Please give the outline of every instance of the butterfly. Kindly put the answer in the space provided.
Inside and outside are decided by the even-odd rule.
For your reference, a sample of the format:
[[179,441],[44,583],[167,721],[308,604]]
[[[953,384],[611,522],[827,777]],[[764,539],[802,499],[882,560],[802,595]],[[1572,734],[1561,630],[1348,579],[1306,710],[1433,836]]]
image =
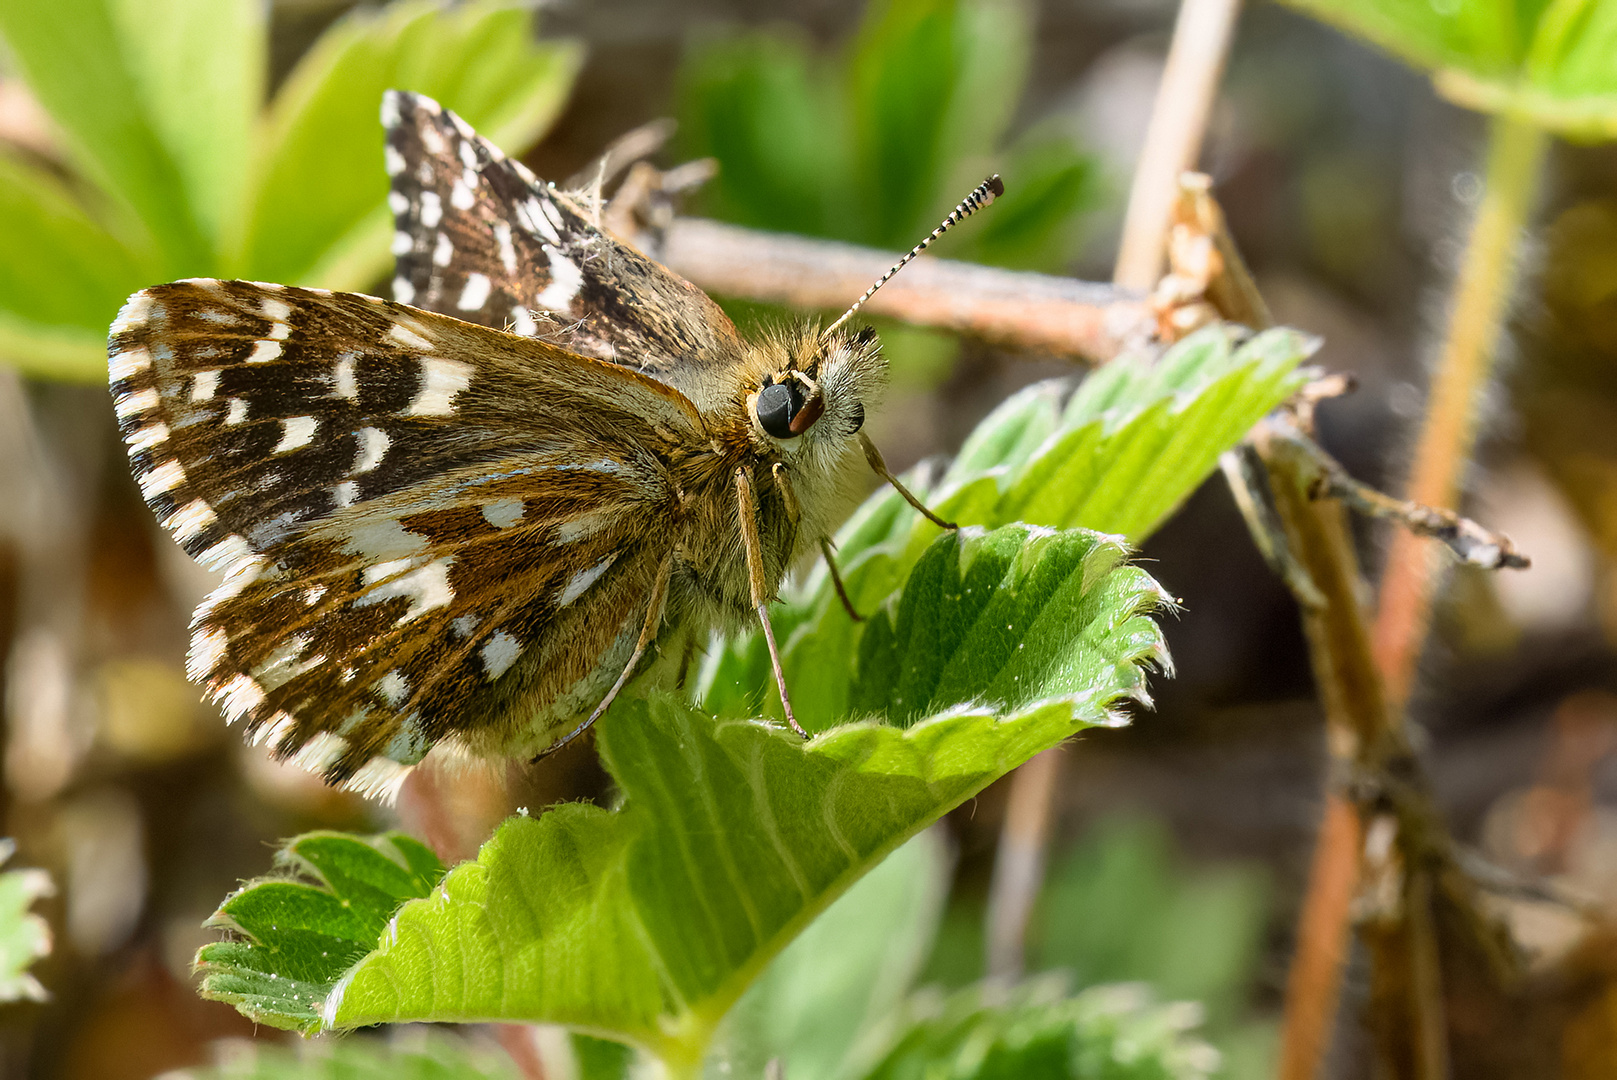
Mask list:
[[225,580],[196,610],[186,671],[254,741],[341,786],[384,797],[438,743],[480,756],[535,756],[564,744],[600,716],[625,684],[712,630],[761,621],[788,721],[793,719],[767,609],[789,567],[823,549],[868,465],[929,514],[891,475],[860,427],[886,382],[875,334],[847,325],[864,300],[934,238],[1004,190],[993,176],[829,328],[808,324],[748,341],[704,292],[595,226],[588,201],[546,185],[428,97],[389,90],[382,109],[397,266],[392,298],[252,282],[193,279],[150,288],[130,297],[109,330],[109,380],[121,432],[144,499],[181,546]]

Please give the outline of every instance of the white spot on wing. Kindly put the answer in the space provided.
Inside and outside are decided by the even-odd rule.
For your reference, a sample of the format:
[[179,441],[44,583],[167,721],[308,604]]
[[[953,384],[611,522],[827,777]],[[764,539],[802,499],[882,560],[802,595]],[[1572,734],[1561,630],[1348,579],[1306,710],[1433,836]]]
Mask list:
[[405,214],[408,210],[410,205],[408,197],[401,192],[394,190],[389,192],[387,197],[390,210],[397,216]]
[[[390,144],[385,144],[384,149],[384,165],[386,173],[389,177],[396,176],[403,172],[406,166],[406,162],[402,154]],[[388,123],[384,115],[384,124]]]
[[282,347],[279,341],[273,340],[260,340],[255,343],[253,351],[245,360],[249,363],[261,363],[270,361],[279,357],[282,352]]
[[[470,210],[475,204],[475,198],[469,185],[462,179],[457,179],[452,186],[450,198],[451,205],[455,208],[462,211]],[[470,174],[473,178],[475,181],[475,174]]]
[[413,249],[413,239],[409,233],[401,230],[395,231],[390,247],[390,251],[396,258],[410,253]]
[[401,120],[399,91],[388,90],[384,92],[380,116],[381,122],[385,129],[397,126]]
[[422,375],[421,388],[406,410],[406,415],[418,416],[433,415],[451,415],[454,411],[453,398],[469,386],[473,369],[468,363],[425,356],[421,361]]
[[446,232],[439,231],[431,261],[439,267],[447,267],[453,258],[454,252],[453,244]]
[[113,354],[109,361],[109,381],[116,382],[126,379],[141,371],[149,369],[151,365],[150,353],[143,347],[136,347]]
[[[407,530],[396,520],[388,517],[363,522],[351,530],[347,535],[344,547],[347,552],[360,555],[370,559],[396,559],[422,551],[427,544],[424,538]],[[377,567],[366,570],[367,581],[381,580],[370,576]]]
[[375,689],[388,705],[395,708],[402,704],[407,698],[409,693],[409,683],[403,674],[396,670],[388,672],[374,684]]
[[222,704],[227,724],[231,723],[257,708],[264,701],[264,692],[254,680],[245,674],[239,674],[216,688],[213,693],[214,700]]
[[393,295],[396,302],[403,304],[411,304],[415,298],[416,291],[412,283],[406,277],[398,276],[393,279],[392,286]]
[[532,336],[538,327],[529,310],[523,304],[513,307],[511,314],[512,318],[511,332],[520,336]]
[[197,556],[197,561],[206,568],[215,570],[222,569],[233,569],[237,563],[244,559],[251,559],[253,552],[244,538],[236,534],[230,534],[207,549]]
[[418,351],[429,351],[433,348],[431,341],[416,331],[422,329],[417,323],[413,326],[400,322],[395,322],[389,329],[387,337],[399,345]]
[[358,482],[351,480],[346,480],[332,487],[332,496],[335,503],[339,508],[347,508],[357,501],[359,488]]
[[490,679],[497,679],[506,672],[520,655],[523,650],[519,642],[503,629],[494,633],[480,650],[481,660],[486,673]]
[[557,607],[566,607],[573,603],[601,577],[617,558],[615,551],[590,568],[575,572],[567,583],[557,600]]
[[478,615],[468,614],[457,617],[451,622],[451,630],[457,637],[464,638],[470,636],[480,622]]
[[187,677],[194,681],[201,681],[221,665],[228,655],[228,635],[222,627],[197,628],[193,634],[186,664]]
[[123,420],[157,408],[159,403],[159,395],[153,387],[120,395],[115,404],[115,411],[118,418]]
[[312,416],[299,416],[281,419],[282,437],[271,452],[278,454],[291,451],[303,447],[313,441],[318,427],[318,420]]
[[143,326],[147,321],[153,302],[152,296],[144,291],[130,296],[121,308],[109,329],[109,333],[114,335]]
[[356,372],[356,359],[351,353],[339,359],[333,370],[333,382],[334,392],[337,397],[352,400],[358,400],[358,386]]
[[408,622],[435,608],[446,606],[452,602],[455,593],[448,580],[450,557],[445,556],[428,562],[414,570],[391,579],[373,588],[354,603],[355,607],[367,606],[397,597],[407,597],[411,606],[400,619],[400,623]]
[[420,219],[423,226],[427,228],[436,228],[442,219],[442,204],[441,197],[434,192],[424,191],[421,195],[421,206]]
[[310,646],[309,635],[299,634],[287,639],[279,645],[259,664],[250,672],[261,687],[267,691],[272,691],[323,662],[326,657],[318,654],[300,662],[300,659]]
[[510,226],[502,221],[494,223],[493,230],[497,243],[500,261],[507,274],[515,274],[517,269],[517,260],[514,248]]
[[548,259],[552,282],[536,296],[535,306],[542,310],[566,312],[582,287],[583,275],[578,266],[554,247],[545,244],[544,251]]
[[204,402],[211,399],[217,391],[220,382],[221,372],[217,370],[199,371],[194,375],[190,395],[190,401],[194,403]]
[[515,215],[519,224],[532,233],[551,243],[560,243],[560,238],[558,232],[545,215],[537,198],[530,197],[515,208]]
[[261,311],[264,317],[274,322],[285,322],[291,318],[291,306],[284,301],[271,297],[264,300],[261,306]]
[[239,424],[245,421],[247,417],[248,407],[246,400],[238,397],[228,398],[229,403],[225,421],[226,426]]
[[364,584],[371,585],[391,578],[410,569],[414,560],[407,558],[398,559],[385,561],[365,568],[362,573],[362,580]]
[[170,431],[167,425],[161,421],[157,421],[142,428],[133,433],[127,440],[128,447],[131,452],[148,450],[170,438]]
[[169,460],[158,465],[143,474],[139,477],[139,484],[143,497],[149,501],[158,495],[171,491],[185,481],[186,475],[183,466],[176,460]]
[[345,789],[353,791],[364,797],[388,803],[395,802],[403,783],[412,770],[411,765],[399,763],[386,757],[378,756],[372,758],[342,785]]
[[381,463],[392,441],[385,431],[375,427],[363,427],[357,433],[359,452],[351,471],[355,474],[367,473]]
[[603,514],[586,514],[566,520],[557,526],[555,536],[557,543],[568,544],[590,537],[604,530],[612,524],[612,516]]
[[338,761],[348,749],[348,741],[341,736],[329,731],[320,731],[315,734],[291,760],[295,766],[311,772],[323,772]]
[[458,150],[461,161],[468,170],[476,169],[479,163],[473,143],[468,138],[460,143]]
[[474,272],[468,274],[466,283],[457,302],[457,309],[464,311],[476,311],[482,308],[490,295],[491,287],[490,279],[486,275]]
[[497,528],[503,529],[514,525],[522,519],[524,512],[524,506],[521,500],[507,499],[484,504],[481,508],[482,515],[489,524]]
[[283,739],[293,733],[297,725],[295,718],[285,711],[275,713],[268,724],[261,724],[251,738],[252,745],[272,744],[278,748]]

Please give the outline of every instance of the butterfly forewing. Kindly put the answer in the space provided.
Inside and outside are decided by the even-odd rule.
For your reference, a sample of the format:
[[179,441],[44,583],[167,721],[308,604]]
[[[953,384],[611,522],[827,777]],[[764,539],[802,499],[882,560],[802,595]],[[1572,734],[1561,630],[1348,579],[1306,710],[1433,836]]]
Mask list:
[[438,741],[453,736],[484,749],[524,749],[534,716],[592,692],[627,657],[670,543],[667,525],[680,506],[669,474],[689,447],[703,445],[702,423],[689,402],[661,383],[544,343],[364,296],[237,282],[195,281],[136,293],[114,324],[109,350],[115,406],[137,480],[151,508],[191,554],[226,573],[226,582],[196,613],[190,669],[255,737],[334,780],[376,789]]
[[700,371],[733,363],[743,346],[732,322],[707,295],[655,262],[600,232],[570,198],[539,182],[520,162],[511,161],[451,112],[419,94],[389,90],[383,106],[391,206],[395,215],[395,300],[562,345],[570,351],[623,364],[669,382],[699,401]]

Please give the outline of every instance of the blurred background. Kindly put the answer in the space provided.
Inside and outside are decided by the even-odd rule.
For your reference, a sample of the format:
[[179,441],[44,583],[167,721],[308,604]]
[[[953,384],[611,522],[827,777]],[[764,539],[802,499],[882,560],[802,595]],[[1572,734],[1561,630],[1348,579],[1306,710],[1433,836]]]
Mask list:
[[[606,796],[605,779],[584,742],[541,767],[452,783],[393,812],[326,788],[242,744],[183,677],[186,622],[208,579],[157,528],[130,479],[97,358],[83,348],[138,286],[200,272],[378,287],[361,213],[326,228],[321,209],[349,197],[364,209],[384,185],[374,123],[378,89],[330,73],[421,11],[366,8],[357,21],[346,0],[273,0],[265,29],[240,49],[268,52],[252,115],[226,116],[209,94],[231,61],[202,79],[176,71],[167,90],[178,138],[214,138],[241,160],[269,160],[244,134],[257,123],[278,167],[240,210],[229,159],[191,257],[152,255],[185,245],[134,241],[119,208],[148,198],[115,170],[78,171],[52,111],[101,105],[37,100],[5,38],[26,20],[0,21],[0,345],[39,358],[0,367],[0,834],[16,839],[12,865],[47,869],[57,890],[36,905],[56,946],[33,970],[50,999],[0,1007],[0,1076],[135,1080],[206,1061],[218,1038],[285,1039],[197,997],[189,966],[217,903],[242,880],[267,871],[274,841],[316,827],[369,830],[401,822],[443,850],[465,854],[514,806]],[[686,212],[894,250],[916,241],[991,168],[1011,192],[980,227],[938,245],[940,255],[1102,281],[1111,277],[1128,185],[1161,72],[1176,6],[1163,0],[558,0],[537,6],[537,38],[499,39],[501,69],[520,90],[487,92],[482,128],[531,147],[522,157],[541,177],[564,179],[587,165],[609,141],[655,118],[679,121],[661,164],[712,155],[720,172]],[[1142,554],[1182,606],[1166,626],[1175,678],[1156,680],[1155,710],[1063,749],[1048,884],[1030,931],[1030,968],[1070,968],[1079,984],[1144,980],[1163,997],[1203,1003],[1225,1076],[1272,1074],[1282,988],[1318,816],[1326,761],[1320,717],[1295,609],[1250,542],[1222,478],[1212,478]],[[1617,905],[1617,150],[1556,144],[1467,508],[1533,558],[1532,570],[1498,575],[1456,570],[1448,579],[1412,706],[1424,757],[1455,835],[1507,868],[1550,874],[1601,905]],[[1400,485],[1464,225],[1478,195],[1484,121],[1444,102],[1422,76],[1310,19],[1262,0],[1242,14],[1202,163],[1277,320],[1323,336],[1317,363],[1357,375],[1360,389],[1321,410],[1322,441],[1357,477],[1395,491]],[[1073,368],[936,333],[881,325],[894,366],[894,392],[870,429],[895,469],[949,452],[976,421],[1015,387]],[[983,974],[983,926],[1003,784],[955,811],[956,881],[927,978],[963,986]],[[1368,1075],[1353,1020],[1364,972],[1350,963],[1332,1076]],[[322,97],[354,102],[348,126],[298,126],[298,108]],[[462,41],[530,33],[529,20],[460,26]],[[1361,558],[1374,573],[1385,536],[1361,529]],[[777,313],[735,302],[743,324]],[[96,72],[79,72],[91,92],[111,92]]]

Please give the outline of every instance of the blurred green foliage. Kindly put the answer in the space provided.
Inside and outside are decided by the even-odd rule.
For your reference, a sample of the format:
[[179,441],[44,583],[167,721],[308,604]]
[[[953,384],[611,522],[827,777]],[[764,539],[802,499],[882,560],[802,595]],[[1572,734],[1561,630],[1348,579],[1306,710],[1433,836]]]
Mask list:
[[942,1001],[922,999],[912,1006],[912,1017],[891,1049],[864,1080],[1202,1080],[1217,1069],[1220,1057],[1210,1046],[1188,1033],[1197,1023],[1197,1008],[1187,1004],[1156,1005],[1145,987],[1138,985],[1096,987],[1069,997],[1060,978],[1044,977],[1013,988],[984,984],[967,988]]
[[1411,64],[1432,72],[1438,91],[1461,105],[1487,112],[1516,116],[1569,138],[1594,141],[1617,138],[1617,0],[1285,0],[1300,9],[1374,43]]
[[[45,1000],[45,989],[27,969],[38,959],[48,954],[52,943],[50,929],[44,919],[29,910],[35,900],[54,891],[50,878],[45,871],[37,869],[0,871],[0,1003],[24,999]],[[16,850],[14,840],[0,839],[0,864],[4,864]]]
[[467,1039],[431,1033],[413,1046],[388,1045],[374,1039],[354,1039],[310,1044],[294,1049],[250,1043],[229,1047],[215,1067],[183,1070],[164,1074],[165,1080],[521,1080],[521,1074],[504,1051],[495,1045],[479,1045]]
[[721,172],[704,194],[705,211],[739,224],[904,250],[924,236],[967,191],[992,170],[1004,174],[1008,193],[976,225],[951,243],[955,257],[1020,268],[1057,271],[1073,256],[1082,214],[1097,198],[1095,165],[1065,136],[1038,124],[1012,141],[1007,136],[1025,84],[1032,51],[1030,5],[1022,0],[872,0],[854,38],[836,53],[821,53],[792,28],[736,33],[693,42],[679,79],[678,108],[684,152],[717,158]]
[[380,10],[358,8],[335,24],[304,56],[266,107],[267,7],[258,0],[18,0],[0,5],[0,34],[12,63],[56,124],[67,171],[0,143],[0,359],[47,378],[104,379],[106,329],[125,297],[148,284],[190,276],[235,277],[338,288],[366,288],[389,269],[389,223],[378,111],[382,92],[390,87],[418,90],[444,102],[508,152],[521,152],[546,131],[568,96],[581,55],[575,46],[535,42],[532,7],[517,0],[481,0],[452,7],[412,0]]
[[[905,251],[927,234],[962,197],[991,171],[1004,174],[1006,195],[938,245],[953,258],[1046,272],[1061,272],[1077,253],[1085,213],[1099,201],[1098,168],[1053,118],[1010,136],[1032,56],[1032,12],[1028,0],[872,0],[855,35],[839,49],[822,52],[793,27],[724,33],[693,41],[679,76],[677,94],[681,151],[691,156],[712,156],[721,167],[695,209],[738,224]],[[947,376],[959,351],[957,338],[878,320],[896,385],[933,384]],[[754,304],[725,304],[742,327],[780,320],[781,312]]]
[[[1272,1023],[1250,1019],[1250,1006],[1269,908],[1268,880],[1261,868],[1240,863],[1189,868],[1164,823],[1135,815],[1102,819],[1083,839],[1054,859],[1028,930],[1028,967],[1034,971],[1066,971],[1080,987],[1126,983],[1146,984],[1165,999],[1196,1001],[1206,1014],[1204,1036],[1223,1053],[1220,1076],[1255,1079],[1272,1075],[1275,1032]],[[984,952],[982,903],[962,896],[947,911],[924,978],[957,988],[981,977]]]
[[1237,1019],[1245,1008],[1266,919],[1267,883],[1260,870],[1236,864],[1191,873],[1182,868],[1172,837],[1160,822],[1142,818],[1117,818],[1101,822],[1083,842],[1054,863],[1030,933],[1032,966],[1038,969],[1064,968],[1073,972],[1082,985],[1133,980],[1148,981],[1169,997],[1197,1000],[1207,1008],[1209,1021],[1219,1026]]

